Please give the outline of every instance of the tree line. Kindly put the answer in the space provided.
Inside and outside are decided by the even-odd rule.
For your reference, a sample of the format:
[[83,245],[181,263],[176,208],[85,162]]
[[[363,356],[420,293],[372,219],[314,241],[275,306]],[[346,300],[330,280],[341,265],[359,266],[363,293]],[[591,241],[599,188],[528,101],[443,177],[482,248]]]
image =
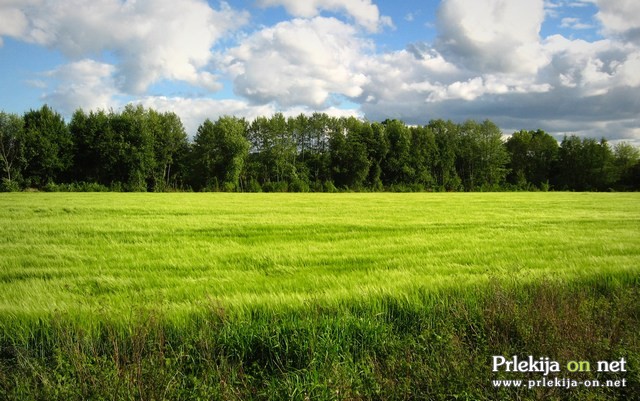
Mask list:
[[60,114],[46,106],[20,115],[0,112],[0,166],[2,173],[1,191],[17,191],[26,189],[84,191],[173,191],[177,190],[254,192],[419,191],[573,190],[578,191],[640,190],[640,149],[628,143],[619,143],[612,147],[606,140],[567,136],[560,142],[542,130],[516,132],[505,141],[499,128],[489,120],[478,122],[471,120],[459,124],[439,119],[422,126],[410,126],[399,120],[370,122],[351,117],[336,118],[320,113],[287,118],[281,113],[248,121],[242,118],[223,116],[214,121],[208,119],[201,124],[193,140],[189,139],[177,114],[129,105],[119,112],[102,110],[86,112],[78,108],[68,124]]

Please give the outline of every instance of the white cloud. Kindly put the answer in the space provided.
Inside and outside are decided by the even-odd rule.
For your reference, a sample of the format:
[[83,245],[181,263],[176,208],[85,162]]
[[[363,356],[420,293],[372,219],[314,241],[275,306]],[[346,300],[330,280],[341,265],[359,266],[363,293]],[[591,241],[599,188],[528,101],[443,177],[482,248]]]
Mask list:
[[146,96],[133,102],[162,112],[169,111],[176,113],[181,119],[188,134],[192,137],[197,132],[197,128],[208,118],[214,120],[223,115],[230,115],[252,119],[261,115],[269,115],[273,113],[273,107],[269,105],[251,105],[247,102],[242,100],[226,99],[221,100],[206,98],[193,98],[177,97],[155,96]]
[[561,20],[561,27],[564,28],[574,29],[577,30],[590,29],[594,28],[594,26],[589,24],[584,23],[578,18],[570,17],[566,17]]
[[368,78],[360,72],[358,66],[366,56],[370,43],[357,36],[357,32],[353,27],[333,18],[316,17],[312,19],[296,19],[279,23],[273,27],[261,30],[248,37],[237,47],[228,51],[226,58],[227,70],[234,80],[236,93],[258,103],[265,103],[274,101],[283,106],[304,105],[314,107],[324,107],[331,99],[334,94],[352,98],[360,96]]
[[546,16],[552,18],[556,18],[560,15],[559,10],[562,6],[561,4],[553,2],[554,1],[549,0],[545,0],[544,3],[544,8]]
[[387,118],[395,118],[402,119],[410,123],[423,124],[431,118],[436,117],[428,114],[429,107],[428,100],[430,95],[442,89],[446,84],[468,79],[468,73],[445,60],[441,54],[424,43],[419,43],[411,46],[406,50],[398,51],[369,58],[363,69],[365,75],[371,79],[364,87],[364,91],[360,99],[363,111],[368,119],[381,121]]
[[545,50],[553,60],[543,74],[543,78],[559,87],[575,88],[579,89],[578,96],[585,96],[601,95],[620,87],[640,87],[640,78],[637,72],[640,68],[640,50],[633,46],[609,39],[592,42],[581,40],[571,40],[555,34],[545,41]]
[[207,69],[213,57],[210,49],[224,34],[246,22],[248,15],[233,10],[224,2],[219,10],[213,10],[205,0],[184,0],[177,3],[172,0],[143,0],[123,2],[119,0],[73,0],[56,2],[43,0],[32,0],[28,2],[12,2],[4,6],[0,13],[2,19],[17,21],[11,25],[0,23],[0,35],[10,35],[19,39],[57,49],[72,58],[100,57],[106,51],[117,57],[117,83],[125,92],[142,93],[152,84],[162,79],[183,81],[213,91],[220,89],[215,77]]
[[423,124],[433,118],[450,118],[456,121],[490,118],[506,130],[542,128],[560,136],[565,133],[640,141],[636,127],[638,123],[637,111],[640,104],[637,91],[640,86],[640,49],[631,44],[609,39],[592,42],[568,39],[556,34],[539,43],[545,65],[541,63],[535,73],[475,71],[468,69],[464,61],[456,57],[447,57],[447,51],[440,46],[437,51],[426,44],[409,46],[408,51],[390,53],[373,58],[368,62],[367,76],[371,77],[371,82],[365,86],[362,108],[367,118],[374,120],[389,118],[400,118],[410,123]]
[[97,109],[107,109],[114,106],[114,97],[118,94],[113,81],[113,76],[115,69],[112,65],[98,62],[89,59],[85,59],[62,66],[44,74],[49,78],[54,81],[55,89],[43,96],[43,100],[53,106],[64,114],[69,115],[78,108],[82,108],[90,110]]
[[550,91],[553,88],[548,84],[534,82],[534,79],[514,79],[507,76],[497,75],[488,75],[481,77],[477,77],[471,78],[465,81],[456,81],[447,85],[438,85],[431,90],[427,98],[427,102],[437,102],[447,100],[454,100],[458,99],[468,101],[472,101],[483,95],[499,95],[513,93],[542,93]]
[[594,3],[596,1],[594,0],[577,0],[579,1],[568,2],[567,6],[575,8],[586,7],[590,4]]
[[[399,118],[413,124],[423,124],[433,118],[492,119],[504,129],[540,128],[559,133],[573,133],[639,140],[640,79],[640,3],[635,0],[443,0],[438,13],[438,37],[434,43],[416,42],[401,51],[377,53],[369,33],[378,31],[391,21],[382,15],[372,0],[260,0],[261,6],[282,6],[298,19],[280,22],[237,37],[227,49],[211,49],[227,35],[248,21],[248,15],[234,10],[224,3],[215,10],[204,0],[183,0],[179,4],[171,0],[67,0],[0,0],[0,37],[9,36],[59,50],[71,61],[29,82],[34,86],[51,88],[43,99],[68,114],[76,108],[119,108],[130,93],[138,96],[136,102],[164,111],[169,109],[180,115],[191,136],[204,119],[229,114],[252,118],[281,111],[288,115],[318,111],[339,115],[360,115],[372,120]],[[554,35],[542,39],[539,33],[545,17],[554,19],[558,26],[574,29],[586,29],[584,9],[576,15],[576,7],[598,5],[597,21],[602,27],[603,40],[589,41]],[[223,100],[200,97],[146,96],[149,87],[157,82],[182,81],[208,92],[218,90],[226,78],[240,98]],[[346,19],[328,18],[327,12],[350,16]],[[346,100],[360,108],[338,108]]]
[[438,13],[438,25],[440,33],[437,46],[443,54],[470,69],[481,72],[498,72],[531,74],[547,63],[543,56],[539,42],[539,33],[545,14],[543,0],[443,0]]
[[603,25],[605,34],[614,35],[619,35],[627,37],[631,37],[636,39],[640,38],[640,3],[636,0],[594,0],[599,8],[599,12],[597,13],[597,17]]
[[625,60],[619,64],[616,65],[616,70],[619,79],[617,83],[622,86],[634,87],[635,88],[640,88],[640,51],[636,51],[633,53],[629,54]]
[[354,19],[356,23],[364,27],[371,32],[378,32],[383,26],[393,26],[391,19],[387,16],[381,16],[378,7],[369,0],[263,0],[259,0],[259,4],[265,7],[272,6],[284,6],[288,13],[296,17],[311,18],[320,15],[322,10],[345,12]]
[[0,5],[0,46],[3,46],[3,41],[2,36],[10,36],[17,37],[23,35],[28,26],[28,21],[22,10],[17,9],[15,4],[13,5],[10,3],[6,4]]
[[[386,118],[398,118],[414,124],[424,124],[432,118],[456,118],[460,119],[489,117],[488,115],[474,114],[465,115],[465,111],[472,105],[486,102],[494,106],[503,99],[515,96],[541,94],[553,90],[552,85],[539,81],[536,76],[524,76],[500,73],[492,74],[476,74],[447,62],[437,51],[423,46],[415,46],[409,51],[395,52],[370,60],[366,74],[371,77],[371,82],[365,86],[365,92],[362,99],[362,109],[370,120],[382,120]],[[483,102],[476,101],[483,96]]]

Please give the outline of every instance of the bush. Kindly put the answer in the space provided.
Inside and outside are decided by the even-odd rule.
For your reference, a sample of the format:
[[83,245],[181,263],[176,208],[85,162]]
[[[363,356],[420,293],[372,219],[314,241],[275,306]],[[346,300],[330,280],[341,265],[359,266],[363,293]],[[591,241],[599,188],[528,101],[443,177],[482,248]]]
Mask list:
[[288,192],[289,187],[287,182],[285,181],[279,181],[277,182],[266,182],[262,187],[263,191],[266,192]]
[[42,189],[46,192],[60,192],[60,189],[58,185],[53,182],[48,182]]
[[423,185],[419,183],[410,183],[408,184],[402,183],[398,184],[393,184],[387,189],[391,192],[424,192],[425,189]]
[[315,181],[311,184],[310,189],[311,191],[319,193],[320,192],[324,192],[324,188],[322,182],[320,181]]
[[0,192],[18,192],[20,191],[20,187],[18,183],[14,180],[9,180],[5,178],[4,177],[0,183]]
[[262,192],[262,188],[259,182],[254,178],[252,178],[248,183],[246,187],[246,191],[248,192],[252,192],[257,193]]
[[117,181],[116,182],[112,182],[110,186],[110,191],[115,192],[124,192],[123,186],[121,182]]
[[327,180],[324,184],[324,188],[325,192],[331,193],[335,193],[339,191],[331,180]]
[[101,184],[95,183],[84,182],[80,182],[76,184],[71,184],[76,188],[75,192],[109,192],[109,188]]
[[108,192],[111,190],[109,188],[103,185],[97,183],[81,182],[66,184],[58,184],[50,182],[42,189],[46,192]]
[[540,190],[543,192],[548,192],[550,189],[550,185],[548,180],[546,181],[541,183],[540,186]]
[[297,178],[293,179],[288,189],[292,192],[309,192],[310,190],[309,184],[305,181],[301,179]]
[[235,183],[231,182],[225,182],[227,181],[223,182],[222,189],[225,192],[234,192],[237,190],[237,186]]

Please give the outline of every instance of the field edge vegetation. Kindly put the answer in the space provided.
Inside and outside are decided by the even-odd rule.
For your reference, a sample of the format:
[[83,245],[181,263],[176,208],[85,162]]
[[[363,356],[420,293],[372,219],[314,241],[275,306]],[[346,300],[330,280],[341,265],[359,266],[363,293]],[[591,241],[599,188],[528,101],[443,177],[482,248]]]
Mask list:
[[565,136],[561,142],[542,130],[519,130],[506,139],[497,125],[489,120],[458,123],[435,119],[422,126],[412,126],[398,120],[371,122],[351,117],[338,118],[319,113],[286,118],[281,112],[269,117],[259,116],[252,121],[225,115],[214,121],[206,119],[190,139],[177,114],[128,105],[120,112],[99,110],[86,112],[79,108],[68,123],[47,105],[20,115],[0,112],[0,191],[38,190],[53,191],[126,191],[318,192],[366,191],[413,192],[566,190],[585,191],[640,191],[640,150],[630,143],[621,142],[611,146],[606,139]]
[[[640,341],[636,333],[640,323],[640,278],[629,274],[609,275],[570,280],[549,280],[525,285],[499,278],[471,291],[449,291],[433,296],[418,293],[411,299],[388,296],[373,302],[348,302],[330,307],[317,305],[288,310],[256,308],[248,315],[234,317],[217,304],[189,318],[189,325],[177,326],[164,320],[161,311],[140,310],[137,321],[125,326],[105,318],[97,329],[88,331],[61,314],[33,321],[23,328],[23,337],[10,336],[5,328],[15,322],[2,315],[3,332],[0,341],[0,398],[8,400],[72,400],[95,399],[168,400],[322,399],[331,400],[356,399],[398,400],[403,399],[449,399],[492,400],[496,399],[629,400],[640,391]],[[579,380],[627,379],[625,388],[493,388],[492,379],[541,379],[541,374],[491,373],[491,356],[547,357],[565,363],[571,360],[617,360],[624,357],[628,363],[627,373],[607,374],[592,372],[570,374],[569,378]]]

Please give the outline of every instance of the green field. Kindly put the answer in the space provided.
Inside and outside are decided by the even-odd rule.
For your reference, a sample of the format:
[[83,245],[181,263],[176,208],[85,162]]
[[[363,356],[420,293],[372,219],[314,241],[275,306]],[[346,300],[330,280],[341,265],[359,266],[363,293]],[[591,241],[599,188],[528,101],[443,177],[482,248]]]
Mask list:
[[269,194],[49,194],[12,194],[0,196],[0,284],[0,310],[7,313],[47,314],[56,310],[79,314],[103,308],[119,314],[135,306],[163,306],[170,314],[192,311],[211,299],[234,310],[272,304],[299,305],[308,302],[334,302],[379,294],[408,295],[415,291],[486,282],[492,277],[529,281],[543,278],[568,279],[595,274],[640,273],[640,196],[634,194]]
[[[89,194],[23,193],[0,195],[0,399],[492,399],[519,397],[523,399],[627,399],[638,387],[640,312],[640,194],[630,193],[282,194]],[[491,387],[490,356],[499,354],[548,356],[556,359],[627,358],[632,367],[625,377],[630,384],[624,389],[532,389],[498,390]],[[112,392],[100,392],[100,382],[110,381]]]

